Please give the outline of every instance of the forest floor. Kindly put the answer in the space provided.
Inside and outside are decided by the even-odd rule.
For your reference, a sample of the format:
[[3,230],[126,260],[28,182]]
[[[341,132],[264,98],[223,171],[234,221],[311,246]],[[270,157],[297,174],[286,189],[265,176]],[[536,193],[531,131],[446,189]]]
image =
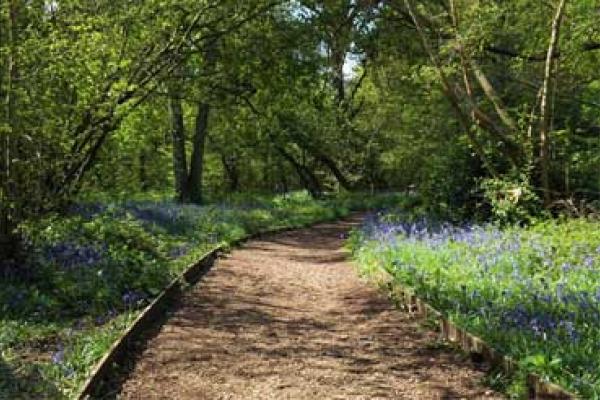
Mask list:
[[343,248],[345,234],[360,222],[358,216],[341,222],[322,224],[311,228],[278,234],[252,241],[222,258],[197,286],[188,292],[158,334],[150,340],[123,386],[118,398],[133,399],[446,399],[474,398],[493,399],[504,398],[482,384],[488,366],[471,362],[467,356],[451,350],[437,342],[437,334],[424,328],[407,314],[394,308],[386,297],[360,279],[348,261],[348,252]]

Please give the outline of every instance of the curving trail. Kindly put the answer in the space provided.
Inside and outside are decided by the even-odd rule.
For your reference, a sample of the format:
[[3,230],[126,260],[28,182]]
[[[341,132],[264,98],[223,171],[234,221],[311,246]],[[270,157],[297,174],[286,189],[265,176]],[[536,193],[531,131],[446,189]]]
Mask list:
[[118,398],[129,399],[445,399],[503,398],[481,384],[485,366],[474,364],[464,357],[435,345],[436,334],[425,330],[405,313],[394,309],[386,298],[360,280],[347,260],[341,236],[360,221],[356,218],[276,235],[250,242],[220,260],[199,284],[185,295],[179,307],[148,345],[125,383]]

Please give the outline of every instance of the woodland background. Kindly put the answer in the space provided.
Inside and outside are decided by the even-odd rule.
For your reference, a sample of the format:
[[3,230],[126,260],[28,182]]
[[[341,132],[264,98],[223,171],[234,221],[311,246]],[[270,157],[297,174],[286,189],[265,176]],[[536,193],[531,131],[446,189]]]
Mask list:
[[[473,214],[484,202],[502,208],[518,202],[529,208],[549,209],[559,204],[582,205],[597,202],[600,190],[600,144],[599,99],[600,11],[595,1],[468,1],[460,0],[204,1],[3,0],[0,12],[0,37],[1,233],[5,249],[18,222],[65,206],[83,193],[126,193],[173,190],[180,201],[202,203],[204,196],[234,191],[285,191],[303,187],[315,196],[338,190],[412,190],[420,193],[428,206]],[[504,206],[505,196],[515,200]]]

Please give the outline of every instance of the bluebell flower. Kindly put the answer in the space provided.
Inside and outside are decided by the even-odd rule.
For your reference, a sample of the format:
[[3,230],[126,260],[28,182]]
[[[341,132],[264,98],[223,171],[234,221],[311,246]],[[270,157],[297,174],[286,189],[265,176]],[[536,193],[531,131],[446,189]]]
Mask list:
[[146,296],[142,293],[137,291],[126,291],[122,296],[122,300],[125,306],[127,307],[131,307],[135,306],[141,301],[145,300]]
[[53,353],[52,358],[51,356],[52,363],[56,364],[60,364],[64,361],[65,351],[62,345],[59,345],[57,351]]
[[173,248],[169,250],[169,257],[175,259],[175,258],[179,258],[186,255],[189,251],[191,247],[187,244],[183,244],[185,245],[178,246]]
[[77,204],[73,204],[67,209],[67,213],[80,216],[86,220],[90,220],[102,213],[106,211],[108,207],[104,204],[100,203],[81,203]]
[[565,274],[573,269],[573,266],[569,263],[563,263],[561,267],[562,270]]
[[93,267],[103,262],[106,256],[107,251],[107,247],[105,246],[99,248],[94,246],[86,245],[80,245],[73,242],[60,242],[46,247],[45,254],[45,259],[50,262],[56,263],[65,269],[71,269],[77,267]]
[[556,296],[559,301],[564,301],[564,294],[565,284],[561,282],[562,283],[557,284],[556,289]]

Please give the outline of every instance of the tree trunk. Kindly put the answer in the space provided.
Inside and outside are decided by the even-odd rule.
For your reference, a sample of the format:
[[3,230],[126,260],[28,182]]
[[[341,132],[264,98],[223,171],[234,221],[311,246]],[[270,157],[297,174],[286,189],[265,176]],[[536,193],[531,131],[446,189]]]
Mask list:
[[319,152],[315,155],[319,162],[320,162],[328,168],[335,177],[338,182],[343,189],[348,191],[352,191],[352,186],[343,173],[338,167],[335,161],[326,155]]
[[228,157],[222,153],[221,157],[221,161],[228,181],[228,186],[230,191],[235,192],[239,190],[239,172],[237,160],[235,156],[231,157]]
[[187,187],[187,171],[185,135],[185,130],[183,114],[182,101],[175,88],[170,88],[170,97],[169,101],[171,124],[171,131],[173,150],[173,167],[175,183],[175,189],[178,201],[183,202],[187,201],[189,197]]
[[334,43],[334,47],[332,50],[332,67],[334,76],[333,77],[333,84],[336,91],[336,100],[338,105],[342,105],[345,99],[345,88],[344,73],[343,69],[345,61],[346,56],[345,55],[344,49],[340,49],[338,45]]
[[190,165],[190,171],[188,183],[188,188],[191,202],[197,204],[202,204],[203,198],[203,192],[202,188],[203,184],[204,152],[208,128],[210,105],[206,103],[202,102],[198,104],[195,127],[195,132],[193,140],[193,147]]
[[404,0],[404,4],[411,19],[420,38],[423,48],[427,54],[435,68],[441,82],[443,92],[446,96],[455,112],[459,122],[462,126],[470,141],[471,145],[490,174],[495,177],[499,175],[495,167],[491,161],[486,155],[482,145],[471,128],[470,119],[474,118],[473,122],[478,123],[473,109],[471,109],[471,116],[467,116],[461,105],[457,94],[450,83],[440,61],[433,51],[425,34],[417,16],[413,8],[411,0]]
[[344,190],[351,191],[352,189],[352,185],[337,165],[336,161],[320,150],[319,145],[311,144],[309,139],[299,131],[292,125],[287,124],[285,125],[288,129],[288,133],[294,143],[301,149],[307,152],[330,171]]
[[[462,71],[467,103],[469,107],[471,119],[474,125],[484,129],[495,136],[499,140],[504,143],[506,149],[503,152],[509,162],[514,169],[518,168],[519,164],[521,149],[512,136],[517,132],[517,126],[507,112],[501,99],[497,94],[494,88],[476,62],[467,53],[463,44],[459,28],[459,20],[458,11],[453,0],[449,1],[452,24],[455,32],[457,43],[457,48],[461,61]],[[497,114],[508,129],[507,133],[502,126],[497,125],[491,117],[480,108],[474,96],[473,89],[470,80],[470,70],[472,70],[477,81],[487,97],[493,104]]]
[[317,177],[306,167],[301,164],[290,154],[286,152],[284,148],[280,146],[276,146],[277,151],[281,154],[283,158],[291,164],[295,170],[304,188],[309,191],[312,197],[317,198],[322,197],[322,189]]
[[480,86],[487,97],[493,104],[497,114],[513,135],[519,130],[516,122],[510,115],[507,108],[489,80],[474,60],[470,60],[469,62],[474,72],[474,74]]
[[278,165],[279,171],[279,181],[281,189],[281,193],[285,195],[289,190],[288,180],[286,175],[286,171],[282,163],[279,159],[277,163]]
[[542,90],[540,110],[540,151],[539,156],[540,172],[540,176],[543,194],[544,205],[549,206],[552,200],[550,184],[549,170],[550,156],[550,129],[549,131],[551,116],[550,103],[548,98],[550,89],[551,81],[556,78],[553,73],[554,55],[558,47],[560,35],[560,30],[566,4],[566,0],[560,0],[552,24],[552,29],[550,41],[548,48]]
[[539,109],[540,105],[543,88],[540,88],[536,96],[535,103],[532,105],[528,120],[528,125],[525,138],[525,148],[527,167],[532,167],[535,163],[535,149],[533,133],[535,128],[539,121],[538,122],[537,110]]
[[[200,101],[197,105],[197,111],[195,123],[195,132],[194,132],[192,153],[190,163],[190,169],[187,183],[189,199],[192,203],[199,204],[203,203],[203,178],[205,145],[208,132],[208,128],[210,109],[210,104],[205,101]],[[213,40],[208,43],[204,53],[204,68],[208,74],[213,73],[215,68],[218,54],[217,41]]]

